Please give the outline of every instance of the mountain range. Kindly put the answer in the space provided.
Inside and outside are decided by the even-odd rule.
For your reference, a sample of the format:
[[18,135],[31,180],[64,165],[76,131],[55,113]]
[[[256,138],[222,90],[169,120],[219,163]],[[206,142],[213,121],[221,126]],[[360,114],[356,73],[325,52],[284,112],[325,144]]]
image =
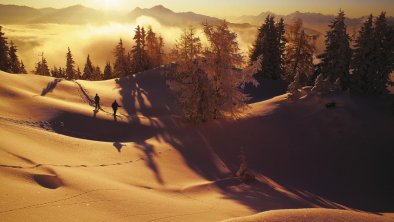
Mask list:
[[[140,16],[148,16],[153,18],[168,26],[181,26],[198,25],[203,22],[216,23],[223,21],[222,19],[191,12],[175,12],[161,5],[158,5],[148,9],[138,7],[128,13],[110,12],[105,12],[80,5],[76,5],[60,9],[50,8],[44,8],[38,9],[26,6],[10,5],[4,5],[0,4],[0,24],[20,24],[43,23],[74,24],[99,23],[108,21],[133,22]],[[311,29],[320,30],[325,27],[334,19],[335,15],[326,15],[318,13],[303,13],[297,11],[288,15],[280,15],[269,11],[263,12],[258,15],[245,15],[237,17],[227,17],[226,19],[230,22],[232,26],[244,27],[259,26],[263,23],[267,15],[273,15],[278,18],[283,17],[288,24],[296,18],[301,18],[304,22],[305,26]],[[360,26],[366,17],[359,18],[348,18],[347,22],[349,26]],[[388,17],[388,20],[394,24],[394,17]]]

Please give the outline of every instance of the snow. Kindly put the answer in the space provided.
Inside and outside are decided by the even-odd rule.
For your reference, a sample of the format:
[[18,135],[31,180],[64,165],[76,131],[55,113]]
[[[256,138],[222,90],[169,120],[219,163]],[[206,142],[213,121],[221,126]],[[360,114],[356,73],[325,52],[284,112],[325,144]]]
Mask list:
[[[310,215],[310,221],[316,221],[321,216],[349,221],[389,221],[391,217],[357,213],[351,209],[377,212],[392,213],[388,191],[391,174],[386,170],[387,156],[392,156],[388,141],[392,140],[393,115],[383,103],[352,99],[346,95],[322,99],[307,96],[299,101],[288,100],[286,95],[255,103],[237,120],[219,120],[200,125],[189,124],[177,114],[173,98],[166,86],[159,69],[136,74],[135,78],[130,77],[97,82],[60,80],[55,84],[55,78],[33,75],[16,75],[0,72],[0,200],[0,221],[217,221],[251,215],[264,211],[281,209],[279,218],[289,218],[300,213]],[[243,184],[233,176],[239,166],[240,146],[244,147],[247,164],[256,171],[257,182],[249,185]],[[97,92],[100,97],[102,110],[95,114],[88,102]],[[121,106],[115,123],[112,115],[111,104],[116,99]],[[270,211],[256,216],[263,221],[277,221]],[[327,110],[323,104],[334,99],[339,107],[334,110]],[[328,211],[306,209],[295,211],[282,209],[311,208],[336,208]],[[348,162],[342,158],[358,157]],[[357,149],[367,154],[356,155]],[[353,190],[353,195],[344,195]],[[348,176],[350,181],[343,181]]]

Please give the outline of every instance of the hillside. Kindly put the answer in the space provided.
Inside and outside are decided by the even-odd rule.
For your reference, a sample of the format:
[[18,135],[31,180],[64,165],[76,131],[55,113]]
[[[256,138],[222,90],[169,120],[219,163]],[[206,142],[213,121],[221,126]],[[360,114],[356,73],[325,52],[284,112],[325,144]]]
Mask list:
[[[0,190],[0,215],[3,221],[73,221],[76,217],[81,221],[218,221],[247,216],[269,210],[279,210],[279,214],[288,216],[294,213],[282,209],[315,208],[330,208],[334,210],[323,212],[333,218],[342,218],[342,212],[346,212],[345,218],[360,221],[392,221],[391,217],[378,215],[394,212],[391,198],[393,194],[392,158],[394,154],[391,145],[394,116],[390,97],[377,100],[355,98],[345,95],[321,99],[310,97],[294,102],[283,95],[255,103],[238,120],[219,120],[197,126],[186,122],[178,115],[173,95],[168,91],[160,69],[155,69],[124,78],[94,82],[80,80],[72,81],[34,75],[16,75],[0,72],[0,137],[0,179],[2,183]],[[257,182],[246,185],[233,175],[240,165],[239,156],[242,148],[245,152],[248,165],[257,174]],[[91,99],[96,93],[100,94],[102,111],[94,112]],[[116,99],[122,106],[116,119],[112,118],[110,105]],[[335,101],[339,106],[334,109],[327,109],[324,104],[329,101]],[[262,213],[260,221],[276,221]],[[304,209],[313,216],[315,211]],[[371,213],[357,213],[363,211]]]

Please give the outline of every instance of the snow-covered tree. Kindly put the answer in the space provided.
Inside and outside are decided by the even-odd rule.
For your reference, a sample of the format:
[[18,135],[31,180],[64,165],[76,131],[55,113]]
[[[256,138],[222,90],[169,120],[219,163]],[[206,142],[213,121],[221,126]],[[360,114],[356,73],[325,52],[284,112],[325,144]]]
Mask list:
[[176,42],[175,47],[172,51],[171,55],[176,63],[170,73],[168,84],[171,90],[176,93],[179,105],[186,119],[197,122],[206,121],[210,116],[208,108],[210,107],[208,103],[209,95],[211,91],[207,76],[201,67],[203,62],[202,55],[202,47],[200,38],[196,35],[194,27],[190,27],[189,29],[185,29],[182,35]]
[[347,89],[349,86],[349,69],[351,58],[352,52],[350,48],[350,38],[346,31],[345,18],[345,13],[341,10],[338,15],[334,20],[329,26],[330,30],[326,34],[325,47],[326,45],[325,51],[318,57],[321,59],[321,63],[318,66],[318,71],[322,74],[332,82],[334,82],[338,77],[341,80],[343,89]]
[[0,70],[7,71],[9,71],[9,49],[7,41],[7,39],[4,32],[2,32],[2,26],[0,26]]
[[256,67],[257,70],[242,72],[241,70],[244,64],[244,61],[238,45],[236,33],[229,31],[228,24],[225,20],[223,23],[215,26],[208,24],[204,24],[204,34],[205,34],[209,44],[208,48],[204,51],[204,55],[206,62],[204,65],[204,71],[208,74],[208,79],[211,83],[214,91],[211,96],[213,100],[212,104],[213,108],[213,117],[216,118],[227,115],[235,117],[240,110],[245,107],[246,95],[242,93],[239,89],[244,87],[246,82],[251,82],[257,85],[257,84],[252,75],[260,69],[260,58],[255,62],[253,67]]
[[295,21],[286,34],[288,43],[286,46],[285,63],[285,74],[282,78],[290,83],[294,81],[296,76],[298,75],[298,79],[296,82],[302,86],[306,85],[307,81],[310,79],[313,74],[314,70],[313,57],[315,50],[314,44],[313,43],[303,29],[302,19],[299,19]]
[[258,83],[253,79],[253,75],[257,72],[260,67],[260,58],[253,65],[241,70],[244,64],[243,58],[236,40],[236,34],[228,29],[228,23],[224,22],[215,26],[208,24],[204,24],[204,32],[209,44],[204,51],[202,50],[200,38],[195,34],[194,29],[185,30],[181,38],[177,41],[176,46],[172,53],[175,63],[175,67],[170,76],[169,84],[171,89],[177,93],[179,103],[186,118],[193,121],[199,122],[226,116],[235,117],[241,109],[246,107],[245,102],[247,98],[240,90],[247,82]]
[[75,79],[75,75],[76,71],[74,66],[75,64],[75,63],[72,56],[70,48],[68,46],[68,51],[66,55],[66,78],[69,80]]
[[300,96],[300,92],[299,89],[301,89],[302,85],[300,83],[300,73],[297,73],[296,76],[295,76],[293,81],[289,84],[288,88],[288,92],[289,92],[291,97],[294,98],[298,98]]

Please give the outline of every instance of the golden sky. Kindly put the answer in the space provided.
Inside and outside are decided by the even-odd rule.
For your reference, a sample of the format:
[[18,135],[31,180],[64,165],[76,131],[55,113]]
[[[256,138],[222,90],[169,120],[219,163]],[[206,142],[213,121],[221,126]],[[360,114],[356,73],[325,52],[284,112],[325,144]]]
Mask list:
[[98,9],[129,11],[138,6],[144,8],[152,7],[160,4],[177,12],[184,11],[192,11],[197,13],[220,17],[229,16],[256,15],[265,11],[271,11],[280,14],[288,14],[295,11],[308,12],[318,12],[326,14],[336,14],[340,8],[344,10],[349,17],[357,17],[372,13],[376,15],[382,11],[386,11],[388,15],[393,15],[394,9],[394,0],[189,0],[168,0],[164,1],[154,0],[0,0],[0,4],[8,4],[25,5],[39,8],[48,7],[60,8],[69,6],[79,4]]

